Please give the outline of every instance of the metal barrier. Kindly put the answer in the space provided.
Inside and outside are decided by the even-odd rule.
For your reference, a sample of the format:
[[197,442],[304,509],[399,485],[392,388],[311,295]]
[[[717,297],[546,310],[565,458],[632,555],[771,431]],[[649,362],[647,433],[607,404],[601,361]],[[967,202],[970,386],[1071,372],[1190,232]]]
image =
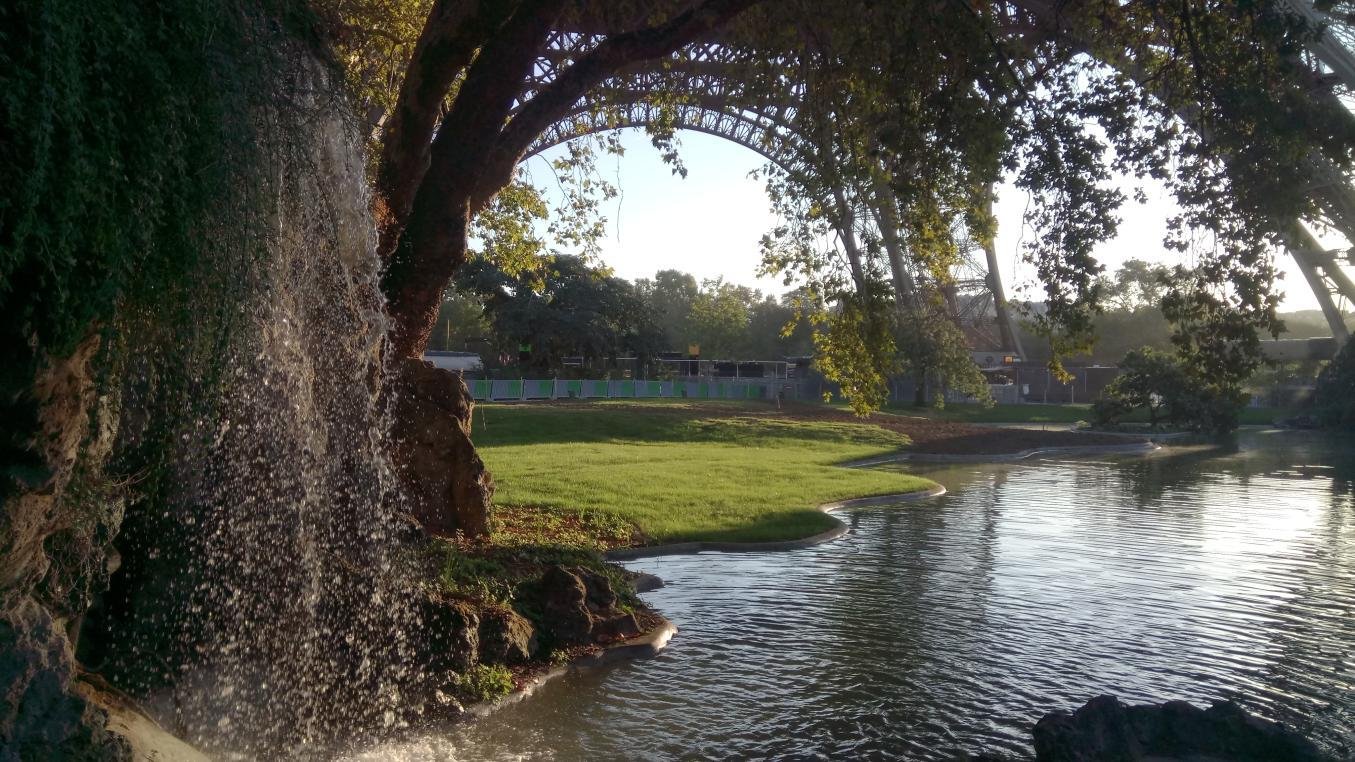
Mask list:
[[798,389],[794,383],[781,379],[729,379],[660,381],[638,380],[574,380],[552,379],[498,380],[475,379],[467,382],[473,398],[479,401],[525,401],[529,400],[606,398],[611,399],[662,398],[719,399],[773,399],[780,393],[786,398],[798,398]]

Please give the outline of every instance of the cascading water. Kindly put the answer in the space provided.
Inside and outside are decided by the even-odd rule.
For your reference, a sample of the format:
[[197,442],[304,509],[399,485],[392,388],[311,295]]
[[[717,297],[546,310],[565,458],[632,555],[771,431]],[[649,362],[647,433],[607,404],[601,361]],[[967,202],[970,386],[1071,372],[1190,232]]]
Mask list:
[[[246,192],[271,210],[254,252],[232,252],[241,261],[222,265],[248,281],[231,340],[212,361],[220,370],[206,414],[196,409],[176,435],[168,459],[174,474],[164,518],[173,529],[185,592],[175,602],[179,619],[188,621],[178,651],[192,653],[188,664],[165,664],[166,685],[149,697],[148,707],[166,728],[219,756],[243,758],[314,755],[339,729],[381,728],[399,722],[403,691],[418,680],[405,636],[415,618],[403,565],[418,555],[404,542],[410,531],[387,454],[387,405],[382,396],[381,348],[387,328],[380,302],[372,222],[368,210],[361,144],[338,97],[332,74],[301,51],[270,106],[253,117],[259,135],[282,137],[259,147],[269,180]],[[164,657],[147,644],[137,655],[145,661]]]

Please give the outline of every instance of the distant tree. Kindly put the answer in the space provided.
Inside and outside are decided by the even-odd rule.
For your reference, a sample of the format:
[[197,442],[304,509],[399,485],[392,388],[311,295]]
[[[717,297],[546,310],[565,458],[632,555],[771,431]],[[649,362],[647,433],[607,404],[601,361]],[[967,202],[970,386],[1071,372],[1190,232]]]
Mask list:
[[671,269],[658,271],[653,280],[639,279],[634,282],[637,295],[645,302],[663,331],[666,349],[670,351],[685,351],[689,337],[692,306],[698,296],[700,288],[695,278],[690,274]]
[[633,285],[573,256],[557,256],[540,272],[510,274],[482,257],[469,262],[457,279],[459,284],[483,299],[498,350],[515,356],[522,346],[530,346],[528,368],[544,372],[558,371],[565,356],[580,356],[594,361],[633,353],[645,364],[663,347],[663,338],[651,312],[638,296]]
[[750,306],[746,345],[747,356],[752,359],[767,359],[778,360],[785,357],[811,355],[813,351],[812,328],[806,321],[797,318],[796,312],[788,297],[776,298],[770,295]]
[[[1321,310],[1302,310],[1278,315],[1284,324],[1284,328],[1280,338],[1293,339],[1324,337],[1332,336],[1332,330]],[[1348,327],[1352,327],[1352,321],[1348,315],[1346,322]]]
[[1102,292],[1105,302],[1112,310],[1129,311],[1136,311],[1142,308],[1160,308],[1161,301],[1170,286],[1171,269],[1161,265],[1155,265],[1141,259],[1129,259],[1116,272],[1113,277],[1103,279]]
[[435,350],[466,350],[468,340],[489,337],[491,332],[489,323],[485,316],[485,305],[475,294],[464,291],[453,285],[446,290],[439,314],[437,323],[430,339],[429,348]]
[[748,288],[727,283],[720,279],[703,281],[702,288],[692,305],[691,313],[690,338],[701,347],[701,357],[709,359],[731,359],[742,355],[747,343],[747,334],[750,318],[749,305],[760,295]]
[[1094,329],[1097,339],[1093,352],[1089,356],[1079,357],[1079,361],[1088,361],[1098,364],[1117,364],[1129,351],[1146,346],[1163,351],[1171,351],[1171,326],[1158,308],[1151,306],[1141,306],[1135,309],[1120,309],[1109,311],[1097,317],[1094,322]]

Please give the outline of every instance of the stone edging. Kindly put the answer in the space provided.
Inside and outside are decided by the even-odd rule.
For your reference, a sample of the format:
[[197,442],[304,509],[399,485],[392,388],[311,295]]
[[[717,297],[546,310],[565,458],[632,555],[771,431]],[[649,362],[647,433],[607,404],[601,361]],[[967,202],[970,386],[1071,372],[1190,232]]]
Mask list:
[[630,639],[610,644],[598,651],[552,668],[532,677],[519,689],[491,702],[483,702],[467,706],[465,713],[468,717],[482,718],[505,706],[517,703],[533,695],[542,685],[575,669],[600,667],[622,660],[651,658],[660,652],[677,632],[677,627],[661,615],[659,625],[649,632]]
[[[606,552],[603,557],[608,561],[624,561],[656,556],[705,552],[748,552],[793,550],[805,548],[835,539],[847,533],[847,525],[835,517],[829,516],[837,523],[834,527],[821,533],[795,540],[759,542],[734,542],[700,541],[617,549]],[[887,504],[939,496],[946,493],[945,486],[938,485],[933,488],[906,493],[899,493],[831,502],[818,506],[818,510],[828,513],[842,509]]]
[[1119,445],[1084,445],[1037,448],[1012,453],[985,455],[959,455],[931,453],[917,453],[903,452],[881,458],[852,462],[844,465],[848,467],[864,467],[901,462],[967,463],[1012,462],[1034,457],[1049,455],[1135,454],[1146,454],[1160,449],[1159,445],[1149,441],[1138,443]]

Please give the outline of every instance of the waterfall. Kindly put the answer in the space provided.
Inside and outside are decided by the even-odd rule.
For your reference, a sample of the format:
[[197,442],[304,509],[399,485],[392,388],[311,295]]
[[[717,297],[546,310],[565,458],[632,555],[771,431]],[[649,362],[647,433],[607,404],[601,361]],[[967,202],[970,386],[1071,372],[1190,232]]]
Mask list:
[[267,142],[259,147],[267,177],[244,192],[269,210],[253,250],[232,251],[231,277],[246,279],[243,301],[232,306],[237,325],[213,362],[220,370],[207,412],[193,411],[173,443],[170,461],[174,475],[167,512],[187,546],[182,574],[193,581],[180,615],[190,622],[192,664],[171,666],[175,679],[148,699],[150,710],[165,727],[218,756],[246,758],[314,753],[341,728],[380,729],[400,722],[401,689],[414,679],[405,633],[412,618],[405,567],[417,554],[402,542],[409,530],[385,445],[389,424],[382,394],[381,350],[386,332],[360,139],[348,118],[332,73],[305,54],[278,82],[274,105],[252,117]]

